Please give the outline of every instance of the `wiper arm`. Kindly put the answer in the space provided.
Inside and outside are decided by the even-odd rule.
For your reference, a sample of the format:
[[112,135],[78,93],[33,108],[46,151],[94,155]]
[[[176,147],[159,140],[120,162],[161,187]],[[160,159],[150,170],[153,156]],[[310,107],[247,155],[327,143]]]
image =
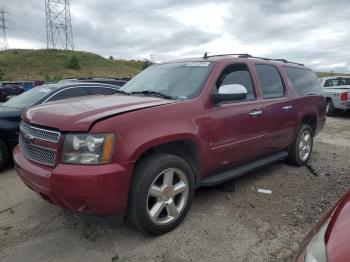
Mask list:
[[130,95],[131,93],[124,91],[120,89],[119,89],[115,90],[115,91],[114,95],[116,93],[121,94]]
[[174,99],[174,97],[167,95],[157,91],[149,90],[144,90],[142,91],[135,91],[130,93],[133,94],[138,94],[149,95],[153,95],[167,99]]

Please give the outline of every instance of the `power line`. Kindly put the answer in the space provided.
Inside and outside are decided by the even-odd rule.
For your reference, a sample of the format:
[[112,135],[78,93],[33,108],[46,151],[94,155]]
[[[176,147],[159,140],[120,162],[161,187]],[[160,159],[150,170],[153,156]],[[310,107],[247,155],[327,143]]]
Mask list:
[[61,48],[67,50],[74,50],[74,46],[72,26],[70,13],[70,9],[69,0],[45,0],[46,22],[47,44],[47,49],[57,49]]
[[7,18],[6,20],[6,15],[9,13],[5,11],[5,7],[3,5],[0,11],[0,28],[1,32],[0,45],[0,50],[6,50],[9,48],[7,38],[7,31],[9,30],[8,23],[10,22]]

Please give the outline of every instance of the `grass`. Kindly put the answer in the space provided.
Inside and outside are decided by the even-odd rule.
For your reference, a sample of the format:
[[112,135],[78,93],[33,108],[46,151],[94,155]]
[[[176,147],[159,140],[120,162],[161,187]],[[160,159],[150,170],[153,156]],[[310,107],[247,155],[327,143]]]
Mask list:
[[[132,77],[141,71],[144,61],[110,60],[94,53],[77,51],[51,50],[44,49],[40,50],[12,49],[13,50],[0,51],[0,79],[5,80],[58,80],[71,77],[84,77],[88,76],[101,77]],[[67,65],[73,55],[78,59],[79,65],[79,69],[70,69]],[[318,77],[323,77],[335,75],[347,75],[333,72],[317,72]]]
[[[39,50],[11,49],[13,50],[0,51],[0,77],[4,80],[9,80],[13,81],[18,80],[58,80],[70,77],[82,77],[86,76],[103,77],[131,77],[140,72],[144,61],[113,60],[107,59],[99,55],[87,52],[58,50]],[[78,69],[71,69],[66,65],[73,55],[78,59],[80,68]]]
[[343,73],[329,72],[316,72],[316,73],[319,78],[332,76],[336,76],[340,75],[341,76],[350,76],[350,74]]

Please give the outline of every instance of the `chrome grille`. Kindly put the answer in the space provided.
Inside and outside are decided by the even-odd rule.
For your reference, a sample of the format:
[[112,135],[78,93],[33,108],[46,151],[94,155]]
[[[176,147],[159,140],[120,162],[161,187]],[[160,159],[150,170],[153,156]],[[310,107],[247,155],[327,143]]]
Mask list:
[[[60,137],[60,133],[56,131],[34,127],[22,121],[20,125],[19,146],[21,151],[25,157],[35,162],[47,165],[54,166],[56,159],[56,148],[48,148],[58,143]],[[49,142],[47,146],[46,140]],[[44,143],[42,146],[42,141]]]
[[43,164],[52,166],[55,165],[56,155],[56,151],[53,149],[49,149],[30,144],[27,144],[20,136],[19,138],[19,145],[20,149],[24,156],[33,161],[36,162]]
[[25,133],[39,139],[51,142],[58,143],[60,137],[60,133],[56,131],[48,130],[40,128],[34,127],[22,121],[21,120],[20,126],[20,130]]

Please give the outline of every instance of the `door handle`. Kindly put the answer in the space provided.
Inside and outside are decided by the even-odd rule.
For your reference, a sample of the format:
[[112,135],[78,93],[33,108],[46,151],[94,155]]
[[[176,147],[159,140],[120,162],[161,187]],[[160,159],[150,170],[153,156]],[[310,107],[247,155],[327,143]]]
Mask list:
[[283,110],[287,111],[293,109],[293,106],[290,105],[282,107]]
[[254,117],[255,116],[260,116],[264,113],[260,110],[255,110],[251,112],[250,111],[249,115]]

